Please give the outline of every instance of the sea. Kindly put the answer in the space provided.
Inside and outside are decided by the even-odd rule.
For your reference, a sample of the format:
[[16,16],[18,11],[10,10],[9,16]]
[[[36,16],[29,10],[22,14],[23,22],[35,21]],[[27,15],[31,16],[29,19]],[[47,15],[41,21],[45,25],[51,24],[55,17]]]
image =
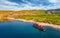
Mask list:
[[40,29],[36,29],[36,28],[32,26],[34,25],[30,22],[26,22],[15,20],[11,21],[5,22],[0,22],[0,38],[60,38],[60,29],[55,29],[50,27],[44,26],[44,27],[46,31],[43,31],[45,32],[38,30]]

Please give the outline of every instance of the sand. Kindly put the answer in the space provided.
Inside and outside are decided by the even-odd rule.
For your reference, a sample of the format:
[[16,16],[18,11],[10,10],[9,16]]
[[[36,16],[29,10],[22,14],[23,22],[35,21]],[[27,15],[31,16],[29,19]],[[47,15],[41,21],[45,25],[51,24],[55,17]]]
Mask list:
[[[40,25],[44,26],[48,26],[56,29],[60,29],[60,25],[57,25],[46,23],[35,22],[38,23]],[[19,20],[25,22],[34,22],[36,21],[30,20],[21,19],[9,18],[11,20]]]

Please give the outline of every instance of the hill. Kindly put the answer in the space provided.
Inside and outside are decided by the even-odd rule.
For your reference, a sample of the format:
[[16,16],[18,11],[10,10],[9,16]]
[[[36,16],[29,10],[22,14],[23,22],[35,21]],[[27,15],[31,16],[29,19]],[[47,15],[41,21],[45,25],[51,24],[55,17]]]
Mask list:
[[46,11],[48,13],[53,13],[60,14],[60,9],[51,9]]
[[[53,24],[60,25],[60,14],[56,14],[55,12],[53,13],[49,12],[52,14],[48,14],[50,13],[45,11],[47,10],[26,10],[16,11],[12,11],[4,10],[6,11],[2,10],[2,12],[0,9],[0,21],[6,21],[10,19],[8,19],[9,17],[12,18],[21,19],[32,20],[40,22]],[[59,11],[59,13],[60,13],[60,12]]]

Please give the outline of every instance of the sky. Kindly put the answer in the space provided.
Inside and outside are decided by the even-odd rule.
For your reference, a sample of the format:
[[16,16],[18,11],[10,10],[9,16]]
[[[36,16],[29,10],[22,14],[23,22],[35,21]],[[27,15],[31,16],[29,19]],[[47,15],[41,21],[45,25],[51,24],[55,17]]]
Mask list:
[[39,10],[45,10],[52,9],[56,9],[60,8],[60,0],[0,0],[0,10],[36,10],[34,9]]

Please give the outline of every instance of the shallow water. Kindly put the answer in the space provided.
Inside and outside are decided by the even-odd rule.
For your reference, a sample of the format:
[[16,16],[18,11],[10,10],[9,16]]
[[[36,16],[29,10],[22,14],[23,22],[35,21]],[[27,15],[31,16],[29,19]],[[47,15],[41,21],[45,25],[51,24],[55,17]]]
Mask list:
[[33,24],[28,22],[16,21],[13,21],[9,22],[0,22],[0,38],[60,38],[60,30],[58,30],[48,27],[44,27],[47,29],[45,30],[47,31],[43,32],[33,27]]

